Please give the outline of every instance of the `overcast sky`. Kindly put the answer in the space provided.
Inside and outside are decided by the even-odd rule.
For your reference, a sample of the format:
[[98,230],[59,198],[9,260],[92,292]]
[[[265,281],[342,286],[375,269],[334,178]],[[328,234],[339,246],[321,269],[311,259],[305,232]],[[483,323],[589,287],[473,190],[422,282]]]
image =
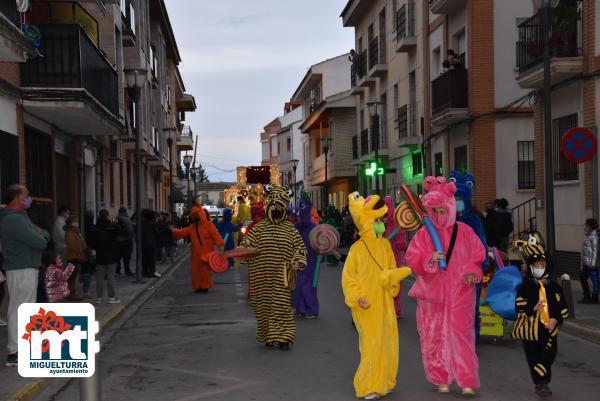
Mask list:
[[339,15],[348,0],[165,0],[182,59],[180,67],[187,92],[194,95],[198,108],[196,112],[186,115],[187,122],[199,139],[197,154],[212,181],[235,181],[235,173],[223,173],[219,170],[233,170],[240,165],[258,165],[261,159],[259,135],[265,125],[283,113],[283,107],[299,84],[310,65],[349,51],[354,45],[353,28],[343,28]]

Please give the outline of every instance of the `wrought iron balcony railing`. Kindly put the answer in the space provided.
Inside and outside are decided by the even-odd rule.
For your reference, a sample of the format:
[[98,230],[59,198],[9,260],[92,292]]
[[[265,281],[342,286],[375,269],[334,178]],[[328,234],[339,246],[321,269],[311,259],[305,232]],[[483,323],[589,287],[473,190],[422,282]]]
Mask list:
[[[524,72],[542,63],[544,55],[544,34],[542,31],[542,19],[540,14],[536,14],[522,23],[518,26],[518,40],[516,44],[516,59],[517,67],[520,73]],[[561,13],[560,17],[556,13],[550,24],[550,31],[548,34],[550,38],[550,51],[551,57],[572,57],[581,56],[582,52],[580,37],[578,33],[578,24],[579,16],[575,9],[573,13]]]
[[440,113],[449,108],[464,108],[468,107],[468,71],[464,68],[455,68],[447,71],[437,78],[431,83],[432,95],[432,111],[433,115]]
[[44,56],[32,59],[21,65],[22,81],[22,87],[61,89],[61,88],[79,88],[84,89],[94,98],[116,116],[119,112],[119,102],[118,79],[117,73],[109,63],[100,51],[78,25],[39,25],[42,37],[41,45],[39,51]]

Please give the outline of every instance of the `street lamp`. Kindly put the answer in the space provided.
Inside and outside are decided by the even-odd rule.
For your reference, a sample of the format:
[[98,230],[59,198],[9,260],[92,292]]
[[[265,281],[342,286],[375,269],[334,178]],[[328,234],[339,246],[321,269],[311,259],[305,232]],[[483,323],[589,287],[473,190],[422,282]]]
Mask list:
[[192,204],[191,202],[190,185],[190,168],[193,158],[191,155],[186,154],[183,158],[183,162],[186,169],[187,189],[187,196],[188,210],[188,214],[191,210]]
[[163,130],[167,137],[167,144],[169,151],[169,155],[168,159],[169,163],[169,186],[170,184],[169,193],[169,212],[172,219],[174,214],[173,203],[173,173],[172,169],[173,161],[172,153],[173,139],[177,130],[176,128],[164,128]]
[[325,177],[324,192],[325,194],[323,198],[323,206],[324,204],[323,210],[325,210],[329,204],[328,181],[328,154],[330,146],[331,138],[329,137],[323,137],[319,140],[321,140],[321,145],[324,152],[325,158]]
[[550,49],[550,32],[551,28],[550,19],[550,9],[558,6],[560,0],[532,0],[534,8],[541,11],[542,15],[542,32],[544,40],[544,71],[543,75],[544,79],[543,93],[544,109],[544,165],[545,187],[545,206],[546,228],[546,250],[550,257],[554,257],[555,251],[555,227],[554,204],[554,183],[552,145],[552,117],[551,98]]
[[194,190],[192,199],[195,201],[196,200],[197,192],[197,180],[199,172],[199,168],[197,167],[193,167],[190,169],[191,175],[191,177],[194,183]]
[[[378,100],[366,102],[368,107],[371,120],[372,140],[372,147],[375,153],[375,161],[377,166],[379,166],[378,154],[380,143],[380,110],[383,106],[383,102]],[[380,176],[375,174],[374,178],[376,183],[376,194],[379,195],[380,189]]]
[[134,114],[135,157],[135,202],[136,216],[135,220],[136,228],[135,236],[136,244],[136,279],[133,283],[144,283],[142,276],[141,262],[142,258],[142,233],[141,212],[142,206],[141,199],[142,193],[141,189],[142,185],[141,172],[142,165],[141,158],[140,137],[138,104],[141,93],[141,89],[145,86],[147,79],[147,70],[140,68],[135,68],[131,69],[124,69],[125,81],[127,86],[130,99],[134,102],[135,106],[133,110]]
[[293,174],[293,178],[294,198],[294,202],[295,210],[297,207],[297,175],[296,177],[297,166],[299,162],[299,160],[295,159],[290,160],[291,164],[292,162]]

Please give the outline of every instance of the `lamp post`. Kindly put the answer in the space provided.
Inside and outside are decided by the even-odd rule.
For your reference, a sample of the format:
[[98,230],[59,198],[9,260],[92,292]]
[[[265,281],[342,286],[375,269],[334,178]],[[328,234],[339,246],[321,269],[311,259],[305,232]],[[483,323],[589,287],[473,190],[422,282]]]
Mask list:
[[544,79],[543,93],[544,109],[544,155],[545,199],[546,235],[546,250],[551,258],[555,256],[555,227],[554,204],[554,182],[552,144],[552,132],[551,83],[550,64],[551,60],[550,49],[550,16],[551,8],[556,8],[561,0],[532,0],[534,8],[540,11],[542,15],[542,33],[544,40],[544,54],[543,63],[544,71],[543,75]]
[[325,160],[325,177],[323,203],[323,212],[329,204],[328,189],[328,154],[330,146],[331,138],[329,137],[322,137],[321,140],[322,149],[324,150]]
[[293,173],[293,178],[294,198],[294,204],[295,210],[297,207],[297,177],[296,173],[297,171],[297,166],[299,162],[300,161],[296,159],[292,159],[290,162],[292,163]]
[[[380,142],[380,117],[379,115],[380,109],[383,105],[383,102],[378,100],[366,102],[368,107],[371,120],[372,140],[372,147],[375,153],[375,161],[378,168],[379,166],[379,156],[378,154]],[[380,188],[380,176],[375,173],[374,177],[376,185],[375,193],[379,196]]]
[[167,136],[167,144],[169,152],[169,159],[168,157],[169,163],[169,212],[172,219],[174,214],[173,203],[173,170],[172,172],[173,160],[172,153],[173,139],[177,130],[174,128],[164,128],[163,131]]
[[142,165],[141,158],[139,120],[138,104],[141,93],[141,89],[145,86],[147,79],[147,70],[140,68],[134,68],[132,69],[125,69],[124,73],[130,99],[135,103],[135,107],[133,108],[134,116],[135,155],[135,202],[136,216],[135,220],[136,228],[135,236],[136,246],[136,279],[133,283],[144,283],[142,276],[141,262],[142,258],[142,248],[141,237],[142,239],[141,214],[142,204],[141,199],[142,193],[141,189],[142,185],[141,172]]
[[197,181],[199,169],[198,167],[192,167],[190,170],[191,173],[191,177],[194,183],[194,190],[192,198],[195,201],[197,194]]
[[187,194],[188,214],[191,210],[192,204],[191,202],[190,185],[190,168],[192,161],[193,157],[190,155],[186,154],[183,158],[183,162],[186,169],[187,190]]

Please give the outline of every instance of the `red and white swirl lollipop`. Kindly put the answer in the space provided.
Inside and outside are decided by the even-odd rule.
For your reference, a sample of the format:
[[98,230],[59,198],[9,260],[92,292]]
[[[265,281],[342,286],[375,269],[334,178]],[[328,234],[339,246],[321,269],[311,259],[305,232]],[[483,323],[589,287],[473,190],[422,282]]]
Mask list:
[[210,252],[208,259],[209,267],[216,273],[223,273],[228,270],[228,261],[226,257],[216,252]]
[[[310,247],[320,255],[325,255],[332,254],[338,259],[341,257],[337,251],[340,241],[340,234],[334,227],[328,224],[319,224],[310,231],[309,236]],[[317,287],[320,270],[320,256],[317,261],[313,283],[313,287]]]

